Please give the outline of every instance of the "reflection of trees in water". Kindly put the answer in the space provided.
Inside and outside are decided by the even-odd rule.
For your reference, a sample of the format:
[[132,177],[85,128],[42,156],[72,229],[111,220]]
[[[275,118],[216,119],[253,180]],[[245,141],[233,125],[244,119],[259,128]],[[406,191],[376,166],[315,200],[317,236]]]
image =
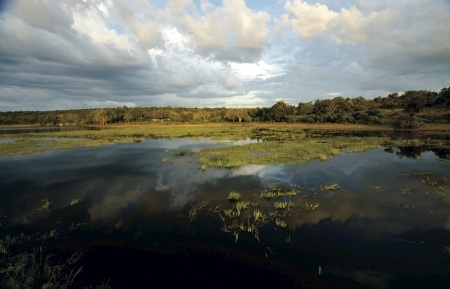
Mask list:
[[401,147],[396,147],[399,151],[395,152],[394,147],[388,147],[384,149],[385,152],[393,154],[394,152],[401,158],[405,157],[408,158],[417,159],[421,157],[421,154],[426,152],[431,151],[440,159],[444,159],[449,160],[450,158],[450,149],[446,148],[432,148],[425,146],[405,146]]

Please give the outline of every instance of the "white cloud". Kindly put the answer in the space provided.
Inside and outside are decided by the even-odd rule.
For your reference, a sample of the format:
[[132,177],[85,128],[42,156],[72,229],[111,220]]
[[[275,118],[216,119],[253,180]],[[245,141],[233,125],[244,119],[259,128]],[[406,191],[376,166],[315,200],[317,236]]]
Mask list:
[[263,59],[257,63],[231,63],[230,65],[233,70],[233,73],[240,79],[246,80],[257,79],[261,79],[265,80],[283,74],[282,68],[275,64],[267,64]]
[[336,42],[357,43],[380,34],[389,23],[392,17],[390,9],[384,10],[380,12],[372,12],[365,16],[357,7],[353,6],[348,9],[344,8],[338,13],[330,9],[326,6],[318,3],[311,5],[301,0],[287,1],[284,7],[288,13],[294,17],[290,19],[290,23],[297,36],[307,38],[318,35],[330,34]]
[[448,19],[450,8],[448,1],[404,0],[392,1],[378,0],[368,1],[356,0],[344,2],[325,0],[320,2],[295,0],[274,2],[268,6],[237,0],[214,1],[210,0],[187,0],[159,1],[133,0],[59,0],[16,0],[2,6],[0,13],[0,95],[1,107],[14,110],[81,108],[86,107],[110,107],[116,104],[172,106],[272,106],[280,96],[294,103],[332,97],[329,93],[339,92],[344,97],[362,96],[369,98],[386,95],[392,92],[419,89],[439,90],[450,85],[450,25]]
[[[210,12],[200,15],[196,11],[192,1],[182,0],[178,0],[169,2],[165,15],[172,23],[176,24],[179,30],[187,34],[189,39],[188,45],[196,52],[206,56],[211,56],[215,58],[241,62],[253,61],[261,57],[263,49],[269,44],[267,38],[270,31],[266,24],[270,19],[270,15],[265,12],[254,12],[247,8],[243,0],[224,0],[222,6],[217,7]],[[193,11],[191,14],[187,11]]]

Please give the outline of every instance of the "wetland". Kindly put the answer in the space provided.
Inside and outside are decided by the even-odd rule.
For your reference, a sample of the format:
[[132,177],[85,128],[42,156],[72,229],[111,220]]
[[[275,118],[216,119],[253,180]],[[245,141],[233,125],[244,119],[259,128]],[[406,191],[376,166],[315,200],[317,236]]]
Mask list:
[[170,286],[192,284],[202,288],[227,288],[231,286],[259,286],[279,288],[307,287],[384,288],[413,287],[447,288],[450,277],[450,135],[443,133],[408,133],[389,130],[367,130],[305,129],[296,127],[235,125],[206,125],[117,128],[102,130],[73,129],[2,131],[0,136],[0,261],[1,287],[92,288],[134,288],[145,282],[159,284],[161,280]]

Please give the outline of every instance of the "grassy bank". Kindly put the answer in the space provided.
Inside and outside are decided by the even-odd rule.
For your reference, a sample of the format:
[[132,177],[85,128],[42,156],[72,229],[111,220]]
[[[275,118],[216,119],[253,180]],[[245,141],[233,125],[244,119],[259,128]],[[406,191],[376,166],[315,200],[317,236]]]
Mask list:
[[[317,131],[319,135],[333,131],[365,132],[372,131],[394,132],[391,126],[376,125],[346,124],[298,124],[276,123],[272,124],[262,123],[238,124],[221,123],[217,124],[206,123],[208,124],[151,124],[115,125],[103,130],[85,130],[58,132],[30,132],[18,134],[2,134],[0,138],[6,140],[0,143],[0,156],[8,156],[18,154],[31,154],[50,150],[63,149],[90,148],[113,144],[119,142],[139,142],[146,139],[167,138],[190,138],[194,139],[209,138],[213,140],[242,140],[250,138],[271,141],[228,148],[205,150],[199,153],[200,160],[203,164],[217,167],[231,167],[246,164],[286,164],[310,161],[314,159],[324,160],[343,151],[362,151],[388,145],[390,141],[382,138],[338,138],[330,136],[319,140],[306,137],[304,132]],[[417,131],[423,134],[430,133],[445,133],[450,132],[450,125],[441,124],[429,127],[425,130]],[[442,146],[447,149],[448,144],[444,142]],[[436,143],[432,148],[440,148]],[[394,146],[399,144],[390,144]]]

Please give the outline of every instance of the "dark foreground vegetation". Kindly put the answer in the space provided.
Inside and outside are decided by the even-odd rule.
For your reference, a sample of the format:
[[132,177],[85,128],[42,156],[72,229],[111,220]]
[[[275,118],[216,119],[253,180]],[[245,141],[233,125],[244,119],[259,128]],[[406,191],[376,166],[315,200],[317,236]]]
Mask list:
[[419,128],[429,123],[446,122],[450,121],[450,88],[443,88],[439,93],[425,90],[415,91],[408,91],[401,95],[396,92],[384,97],[378,97],[372,100],[368,100],[361,96],[353,99],[340,97],[332,99],[317,100],[314,102],[300,103],[296,106],[279,101],[271,107],[241,108],[194,108],[172,107],[124,107],[100,109],[87,109],[48,111],[32,111],[0,112],[0,125],[29,125],[33,124],[48,125],[62,125],[66,124],[87,125],[99,125],[103,127],[108,124],[142,122],[179,122],[190,123],[247,122],[320,123],[337,123],[344,124],[348,123],[369,124],[392,124],[401,129],[412,129]]

